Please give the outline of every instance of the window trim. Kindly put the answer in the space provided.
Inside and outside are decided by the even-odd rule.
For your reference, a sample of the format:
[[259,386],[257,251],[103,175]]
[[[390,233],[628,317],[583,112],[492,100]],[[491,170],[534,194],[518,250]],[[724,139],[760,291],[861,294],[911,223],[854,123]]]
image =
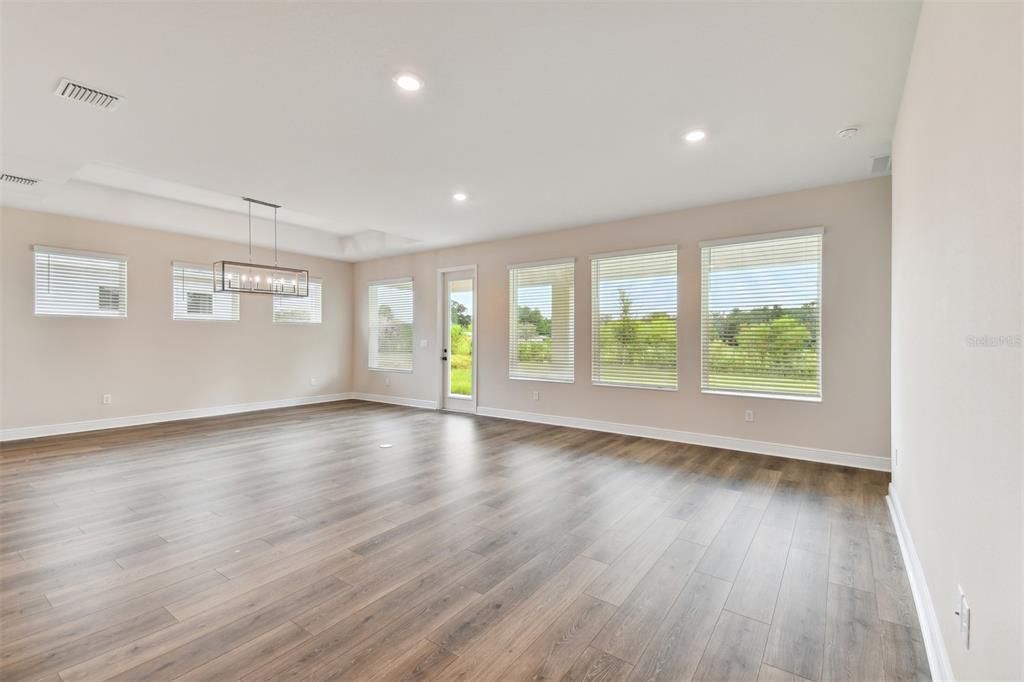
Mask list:
[[517,263],[508,264],[506,269],[508,270],[524,268],[528,268],[558,265],[570,263],[575,264],[577,259],[573,256],[560,258],[537,261]]
[[[286,325],[309,326],[321,325],[323,322],[323,278],[309,276],[307,280],[307,291],[309,292],[306,297],[286,296],[271,295],[272,300],[271,305],[271,322],[275,325]],[[286,300],[297,298],[311,298],[312,287],[315,282],[320,288],[320,319],[316,321],[296,320],[276,320],[274,313],[274,304],[278,298]]]
[[[626,256],[641,255],[651,253],[666,252],[664,251],[675,250],[677,254],[677,277],[678,275],[678,255],[681,250],[679,243],[669,243],[660,245],[630,249],[590,254],[588,259],[592,260]],[[677,290],[678,288],[678,279],[677,281]]]
[[822,225],[804,228],[746,235],[742,235],[726,238],[698,241],[698,248],[710,247],[742,243],[747,243],[805,236],[824,235],[825,229]]
[[[128,318],[128,256],[121,254],[34,244],[32,250],[33,317],[57,319],[62,318],[121,320]],[[38,295],[36,275],[36,258],[37,254],[50,255],[66,255],[120,262],[124,264],[124,315],[94,315],[79,313],[56,313],[38,312]]]
[[[389,278],[366,281],[367,303],[367,331],[366,336],[367,342],[366,346],[367,354],[367,370],[373,372],[380,372],[404,374],[412,374],[415,370],[415,357],[416,343],[415,326],[416,322],[415,307],[416,298],[415,291],[415,278],[411,276]],[[411,352],[410,365],[409,369],[399,368],[387,368],[375,367],[371,365],[371,350],[370,297],[371,288],[376,285],[399,284],[402,283],[410,283],[412,296],[413,326],[413,346]]]
[[[592,386],[633,389],[668,392],[680,392],[681,379],[680,344],[681,290],[679,280],[679,261],[682,248],[678,242],[660,245],[592,254],[589,257],[591,263],[590,274],[591,309],[590,330],[591,360],[590,382]],[[596,284],[593,275],[593,261],[600,259],[667,252],[674,251],[676,256],[676,282],[675,287],[676,309],[675,327],[676,341],[676,353],[675,386],[655,385],[599,381],[593,379],[595,358],[599,350],[595,352],[594,335],[594,312],[595,308],[594,293]]]
[[576,328],[576,316],[578,309],[575,302],[576,296],[575,286],[576,282],[576,256],[567,257],[520,263],[508,264],[506,269],[508,273],[515,269],[531,268],[569,264],[573,264],[573,310],[572,379],[557,379],[538,377],[512,376],[512,366],[510,361],[511,353],[511,339],[513,331],[511,324],[511,307],[513,294],[510,286],[508,291],[509,325],[506,331],[506,379],[515,381],[542,382],[546,383],[567,384],[576,384],[576,345],[577,341]]
[[[702,395],[734,396],[748,398],[782,400],[811,403],[819,403],[823,401],[825,384],[823,368],[824,350],[824,313],[823,276],[825,251],[824,246],[825,226],[815,226],[717,239],[698,241],[698,252],[700,261],[698,314],[700,318],[700,391]],[[747,390],[705,389],[705,368],[704,364],[706,337],[705,331],[703,266],[703,248],[742,243],[751,243],[806,236],[821,236],[821,257],[817,281],[818,319],[818,396],[792,394],[761,392]]]
[[214,270],[212,264],[205,264],[186,261],[178,261],[176,260],[171,262],[171,274],[172,278],[171,295],[171,320],[176,323],[183,322],[199,322],[203,323],[212,322],[235,323],[239,322],[241,318],[241,302],[239,292],[214,292],[211,287],[211,293],[215,296],[219,293],[225,293],[238,297],[238,318],[230,319],[211,317],[189,317],[179,318],[175,317],[175,304],[174,300],[175,294],[175,270],[180,267],[197,270],[209,270],[211,277],[211,285],[214,275]]

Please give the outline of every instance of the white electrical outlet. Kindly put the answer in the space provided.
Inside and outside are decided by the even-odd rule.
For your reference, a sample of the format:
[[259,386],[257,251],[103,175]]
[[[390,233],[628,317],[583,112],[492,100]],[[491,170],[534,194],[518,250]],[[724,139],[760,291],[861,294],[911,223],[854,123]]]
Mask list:
[[389,377],[385,377],[384,382],[386,386],[390,386],[391,382],[391,378]]
[[745,421],[748,422],[754,422],[754,414],[753,410],[746,410],[744,416]]
[[970,649],[970,608],[962,587],[958,584],[958,599],[954,614],[959,617],[959,627],[961,638],[966,649]]
[[419,343],[419,347],[422,348],[426,348],[428,345],[428,340],[426,339],[421,339]]
[[310,377],[310,384],[311,386],[315,386],[317,382],[316,378],[314,377]]
[[539,391],[533,391],[532,398],[535,401],[539,401],[540,397]]
[[103,394],[102,397],[102,404],[107,405],[113,404],[112,403],[112,395],[110,394]]

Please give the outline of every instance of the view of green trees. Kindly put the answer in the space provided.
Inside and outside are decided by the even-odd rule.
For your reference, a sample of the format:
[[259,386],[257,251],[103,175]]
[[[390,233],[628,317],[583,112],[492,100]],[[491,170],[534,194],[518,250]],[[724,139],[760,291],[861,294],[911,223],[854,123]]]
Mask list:
[[413,348],[413,323],[398,320],[388,304],[379,304],[378,309],[378,363],[381,368],[404,368],[407,363],[407,359]]
[[472,395],[472,316],[465,305],[452,299],[450,305],[450,316],[449,377],[450,393],[454,395]]
[[599,325],[599,356],[601,380],[668,386],[674,386],[677,381],[676,363],[677,335],[676,316],[665,312],[653,312],[639,317],[633,311],[633,302],[626,290],[620,289],[618,293],[618,314],[614,317],[601,318]]
[[517,332],[519,336],[517,349],[519,362],[527,366],[532,365],[539,369],[551,362],[552,345],[551,334],[551,320],[543,315],[539,309],[526,306],[519,306]]
[[751,309],[734,309],[728,313],[710,312],[705,328],[707,363],[706,387],[731,390],[776,391],[813,395],[818,393],[818,335],[820,315],[817,303],[811,302],[798,307],[765,306]]

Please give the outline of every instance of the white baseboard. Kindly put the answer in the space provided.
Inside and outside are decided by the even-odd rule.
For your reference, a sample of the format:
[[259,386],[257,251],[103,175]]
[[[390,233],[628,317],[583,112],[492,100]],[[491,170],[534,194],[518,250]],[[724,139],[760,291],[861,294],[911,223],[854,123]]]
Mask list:
[[954,678],[948,654],[941,632],[937,616],[920,561],[918,556],[895,489],[890,482],[887,501],[901,550],[917,612],[932,677],[937,682],[953,681]]
[[216,406],[183,410],[108,418],[36,426],[22,427],[0,430],[0,442],[115,428],[232,414],[345,400],[353,398],[351,393],[332,394],[300,397],[258,402]]
[[479,415],[583,429],[719,448],[804,460],[882,471],[890,471],[890,459],[886,457],[812,448],[732,437],[595,420],[485,407],[479,407],[477,411]]
[[373,402],[384,403],[424,409],[437,409],[437,402],[433,400],[417,399],[378,394],[358,393],[352,393],[349,398]]

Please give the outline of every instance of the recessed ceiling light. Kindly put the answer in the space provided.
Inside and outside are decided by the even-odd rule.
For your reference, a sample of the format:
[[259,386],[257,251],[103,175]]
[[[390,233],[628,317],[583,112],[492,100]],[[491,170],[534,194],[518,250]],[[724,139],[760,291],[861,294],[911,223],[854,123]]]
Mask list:
[[423,81],[417,76],[410,73],[400,73],[394,77],[394,81],[397,86],[404,91],[413,92],[419,91],[423,86]]
[[706,132],[700,129],[696,129],[690,131],[685,134],[684,139],[688,142],[692,143],[697,142],[704,140],[706,136]]
[[457,202],[465,202],[468,198],[468,194],[461,192],[457,192],[452,195],[452,199]]
[[856,127],[848,127],[837,131],[837,136],[843,139],[847,139],[851,138],[855,136],[859,133],[860,129]]

